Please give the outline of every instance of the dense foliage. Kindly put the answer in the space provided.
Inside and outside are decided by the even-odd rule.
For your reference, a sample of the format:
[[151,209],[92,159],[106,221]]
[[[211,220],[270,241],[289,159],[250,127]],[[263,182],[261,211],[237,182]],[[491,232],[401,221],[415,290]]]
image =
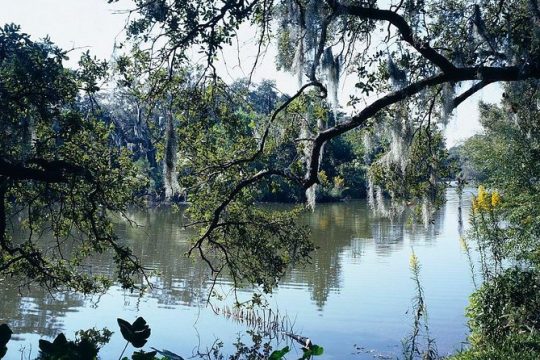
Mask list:
[[[0,145],[0,267],[4,274],[21,277],[21,286],[27,279],[49,288],[67,287],[84,292],[97,291],[111,282],[100,275],[90,275],[84,271],[84,258],[95,253],[111,251],[117,266],[117,279],[126,287],[134,286],[132,276],[142,271],[128,248],[118,242],[112,230],[110,213],[120,214],[132,199],[133,192],[141,183],[125,149],[117,149],[110,146],[110,128],[95,119],[93,112],[82,105],[80,97],[81,91],[92,93],[98,90],[96,83],[104,70],[104,65],[84,54],[79,71],[66,70],[61,64],[66,55],[48,40],[34,42],[15,25],[6,25],[0,31],[0,102],[1,112],[0,131],[2,138]],[[50,242],[39,242],[39,238],[46,235]],[[13,236],[15,229],[18,237]]]
[[540,327],[538,316],[540,303],[538,298],[540,281],[538,200],[540,159],[539,155],[540,143],[538,101],[540,93],[537,80],[521,84],[506,86],[503,105],[481,105],[482,124],[486,132],[467,140],[460,150],[463,160],[477,177],[469,180],[480,181],[490,187],[491,192],[481,185],[472,203],[470,240],[474,242],[479,254],[479,274],[485,282],[472,296],[468,310],[472,349],[461,355],[465,358],[537,358],[540,354],[540,344],[537,334]]

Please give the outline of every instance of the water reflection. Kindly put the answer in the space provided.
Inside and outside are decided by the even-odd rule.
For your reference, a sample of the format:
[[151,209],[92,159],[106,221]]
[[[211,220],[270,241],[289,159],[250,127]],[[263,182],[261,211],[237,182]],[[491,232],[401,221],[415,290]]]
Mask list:
[[[374,217],[370,212],[365,202],[358,201],[346,203],[321,204],[311,213],[306,214],[302,220],[312,229],[312,238],[317,248],[313,255],[311,263],[301,268],[295,268],[283,279],[282,287],[307,288],[318,307],[322,310],[330,292],[339,291],[343,259],[341,255],[345,252],[350,252],[359,262],[367,244],[373,243],[378,256],[389,256],[394,252],[402,250],[406,231],[415,239],[423,237],[430,241],[444,222],[444,209],[437,214],[433,226],[427,229],[419,225],[414,226],[406,222]],[[165,307],[179,305],[196,306],[206,299],[205,291],[209,282],[206,264],[184,257],[189,248],[189,239],[195,234],[191,231],[184,229],[183,213],[174,212],[167,208],[159,208],[146,211],[132,211],[127,214],[128,220],[118,219],[116,231],[120,238],[132,248],[134,253],[143,263],[146,268],[153,270],[151,278],[154,288],[147,296],[157,299],[159,304]],[[86,265],[90,272],[112,275],[111,260],[108,256],[96,256]],[[44,300],[39,303],[55,303],[54,299],[46,293],[41,294],[39,289],[19,289],[31,299],[38,298]],[[85,300],[75,295],[70,296],[79,301],[74,307],[81,306]],[[7,286],[15,289],[15,282],[6,282]],[[69,297],[65,293],[57,296]]]
[[[387,219],[373,215],[364,201],[355,201],[346,203],[320,204],[312,214],[307,215],[304,219],[312,230],[312,237],[317,249],[314,254],[312,263],[301,269],[295,269],[284,279],[284,286],[297,287],[307,287],[311,292],[311,297],[322,311],[330,293],[339,291],[342,285],[341,277],[343,262],[359,261],[367,248],[373,245],[377,256],[384,257],[390,257],[393,253],[403,251],[405,235],[410,236],[413,243],[419,241],[432,242],[444,224],[445,214],[445,208],[435,214],[433,225],[428,228],[408,221]],[[344,259],[342,254],[348,254],[350,258]]]
[[208,276],[208,270],[203,263],[195,262],[184,255],[189,249],[189,239],[195,234],[183,228],[183,213],[177,213],[164,208],[138,212],[133,212],[128,215],[131,221],[138,224],[134,227],[128,220],[118,225],[118,234],[127,241],[134,253],[142,262],[146,268],[153,269],[154,274],[151,278],[154,288],[147,296],[157,299],[159,304],[165,307],[179,305],[193,306],[199,304],[205,298],[204,290],[207,284]]
[[[362,201],[319,205],[313,213],[306,214],[302,220],[311,227],[316,248],[311,263],[304,267],[291,269],[273,297],[282,312],[287,311],[291,317],[299,316],[296,326],[301,326],[331,343],[325,357],[347,358],[355,344],[394,353],[402,338],[409,329],[405,312],[409,306],[413,291],[408,272],[408,256],[413,245],[424,267],[423,278],[433,321],[431,329],[443,339],[442,350],[449,350],[464,338],[466,331],[463,309],[470,289],[466,259],[459,249],[458,239],[463,230],[458,228],[458,211],[462,220],[468,211],[466,198],[459,207],[457,195],[449,189],[447,205],[435,216],[433,225],[427,229],[420,225],[374,217]],[[119,316],[128,317],[140,313],[149,319],[165,348],[169,342],[178,343],[176,321],[169,320],[178,316],[185,322],[194,321],[201,327],[208,327],[210,336],[222,337],[222,333],[233,334],[242,327],[214,314],[207,308],[201,310],[198,306],[204,303],[209,282],[208,269],[201,263],[185,257],[192,233],[184,229],[182,214],[163,208],[144,211],[133,211],[128,214],[131,221],[118,221],[117,232],[146,266],[155,270],[152,280],[156,286],[142,298],[115,288],[101,298],[85,298],[76,294],[50,294],[40,289],[19,289],[16,279],[0,279],[0,322],[8,322],[17,335],[37,334],[52,337],[63,331],[70,331],[94,326],[94,322],[81,323],[90,317],[100,326],[105,326]],[[89,265],[93,272],[108,273],[112,271],[109,257],[94,257]],[[317,322],[317,317],[324,317],[324,326]],[[186,340],[186,352],[194,344]]]
[[63,319],[71,312],[75,312],[86,304],[84,297],[78,294],[64,293],[51,294],[43,289],[21,289],[17,285],[4,280],[0,282],[2,290],[0,293],[1,314],[0,323],[8,323],[14,333],[14,338],[17,338],[19,334],[38,334],[46,336],[52,336],[58,333],[64,326]]

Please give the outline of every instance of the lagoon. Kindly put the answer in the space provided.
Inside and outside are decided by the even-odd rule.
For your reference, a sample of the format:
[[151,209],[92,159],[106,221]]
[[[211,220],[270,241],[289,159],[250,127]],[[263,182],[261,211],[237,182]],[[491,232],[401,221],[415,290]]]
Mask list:
[[[427,229],[419,225],[379,218],[371,213],[365,201],[356,201],[318,205],[313,213],[306,214],[302,220],[310,227],[317,248],[309,265],[292,269],[272,295],[265,296],[274,314],[278,312],[286,328],[310,338],[326,350],[321,359],[366,359],[399,357],[402,350],[402,340],[410,334],[413,324],[412,304],[416,292],[409,268],[409,259],[413,249],[421,265],[420,279],[425,292],[430,336],[436,340],[439,354],[445,355],[463,347],[468,331],[465,314],[468,297],[474,290],[468,258],[460,245],[459,202],[455,190],[450,188],[447,192],[447,202],[436,215],[434,223]],[[244,320],[222,314],[233,301],[232,294],[223,301],[212,300],[213,307],[206,304],[209,281],[207,268],[200,262],[183,256],[189,246],[189,239],[193,234],[183,228],[181,215],[165,208],[133,212],[129,216],[139,225],[134,227],[127,222],[118,223],[118,235],[133,247],[135,253],[146,266],[157,271],[151,278],[154,288],[142,296],[113,286],[105,295],[89,297],[70,293],[50,293],[41,289],[22,287],[8,279],[0,279],[0,322],[7,322],[15,333],[9,345],[6,359],[34,358],[37,354],[38,338],[50,339],[62,331],[72,340],[75,330],[106,327],[115,332],[110,342],[100,352],[102,359],[117,359],[124,346],[116,321],[117,316],[132,322],[137,316],[144,316],[153,331],[147,346],[173,351],[187,359],[199,352],[204,353],[217,342],[223,342],[222,353],[231,354],[239,337],[248,347],[252,342],[248,332],[254,328]],[[107,273],[111,271],[108,259],[96,257],[89,267],[89,271]],[[274,348],[292,344],[282,331],[275,331],[269,341]],[[465,192],[462,213],[466,228],[471,193]],[[225,278],[216,287],[224,293],[230,293],[230,284]],[[249,290],[240,290],[239,298],[249,298]],[[297,345],[291,352],[302,353]]]

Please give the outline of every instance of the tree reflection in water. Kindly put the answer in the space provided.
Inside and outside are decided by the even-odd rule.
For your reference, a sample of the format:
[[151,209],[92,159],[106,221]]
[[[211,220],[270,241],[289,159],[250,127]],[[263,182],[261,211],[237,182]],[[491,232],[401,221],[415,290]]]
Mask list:
[[439,232],[444,220],[444,206],[435,216],[433,225],[427,229],[422,225],[416,225],[403,219],[391,220],[375,216],[369,209],[367,203],[363,201],[355,201],[347,203],[320,204],[313,213],[306,215],[304,221],[310,226],[312,233],[312,238],[317,248],[313,255],[312,262],[301,269],[293,269],[283,282],[284,286],[301,284],[310,288],[312,300],[317,304],[319,311],[323,309],[330,293],[341,289],[341,280],[343,259],[340,255],[344,253],[346,249],[353,248],[352,253],[360,257],[367,244],[373,243],[378,256],[389,256],[392,252],[400,250],[403,245],[405,234],[409,234],[413,240],[421,238],[429,239]]
[[[430,242],[443,224],[446,209],[442,208],[434,220],[434,225],[427,230],[422,225],[416,226],[400,220],[392,221],[375,217],[370,212],[365,202],[356,201],[348,203],[320,204],[313,213],[307,213],[303,220],[311,229],[312,237],[317,249],[313,254],[312,262],[302,268],[293,268],[282,281],[281,288],[301,288],[309,291],[311,299],[321,312],[324,308],[330,294],[343,288],[343,268],[349,262],[362,262],[364,253],[372,247],[378,257],[387,257],[403,248],[404,239],[408,237],[411,243],[422,240]],[[160,308],[195,307],[204,304],[210,282],[208,269],[203,263],[191,260],[183,256],[189,247],[189,240],[193,234],[183,228],[183,215],[168,208],[159,208],[142,211],[134,210],[128,213],[129,221],[119,218],[116,224],[117,233],[142,261],[145,266],[156,271],[150,277],[155,286],[144,295],[146,299],[155,299]],[[0,279],[0,285],[4,290],[0,295],[2,310],[2,320],[8,322],[16,334],[38,333],[42,336],[52,337],[65,330],[64,319],[67,313],[97,304],[99,297],[89,298],[77,294],[61,293],[50,294],[46,291],[31,287],[19,289],[17,279]],[[110,275],[112,271],[110,257],[104,255],[94,257],[85,265],[90,272]],[[114,287],[107,295],[124,298],[124,303],[140,302],[141,298],[136,294],[125,293]],[[225,274],[220,283],[226,288],[230,281]],[[279,207],[284,205],[263,205]]]
[[198,358],[206,360],[245,359],[267,359],[273,350],[272,343],[282,344],[283,347],[288,346],[286,338],[282,337],[280,342],[269,333],[262,333],[251,330],[245,332],[251,340],[251,344],[249,345],[245,343],[245,339],[239,335],[235,343],[233,344],[235,353],[226,355],[223,350],[224,345],[222,341],[216,340],[210,348],[204,350],[200,349],[197,349],[194,355]]
[[39,288],[21,288],[13,282],[4,280],[0,280],[0,286],[2,290],[0,294],[1,313],[0,322],[4,322],[8,323],[14,333],[14,339],[18,339],[17,334],[39,333],[41,335],[51,337],[57,334],[63,327],[63,320],[67,313],[75,311],[85,305],[85,297],[79,294],[69,293],[59,293],[51,294],[47,290]]

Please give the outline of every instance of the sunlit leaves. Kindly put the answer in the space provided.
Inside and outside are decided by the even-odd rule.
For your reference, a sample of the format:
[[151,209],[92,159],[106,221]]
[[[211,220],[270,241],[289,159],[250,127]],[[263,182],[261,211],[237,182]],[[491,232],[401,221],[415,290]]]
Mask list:
[[309,359],[311,359],[313,355],[314,356],[318,356],[323,355],[325,349],[321,346],[315,344],[308,348],[304,348],[302,349],[304,353],[300,360]]

